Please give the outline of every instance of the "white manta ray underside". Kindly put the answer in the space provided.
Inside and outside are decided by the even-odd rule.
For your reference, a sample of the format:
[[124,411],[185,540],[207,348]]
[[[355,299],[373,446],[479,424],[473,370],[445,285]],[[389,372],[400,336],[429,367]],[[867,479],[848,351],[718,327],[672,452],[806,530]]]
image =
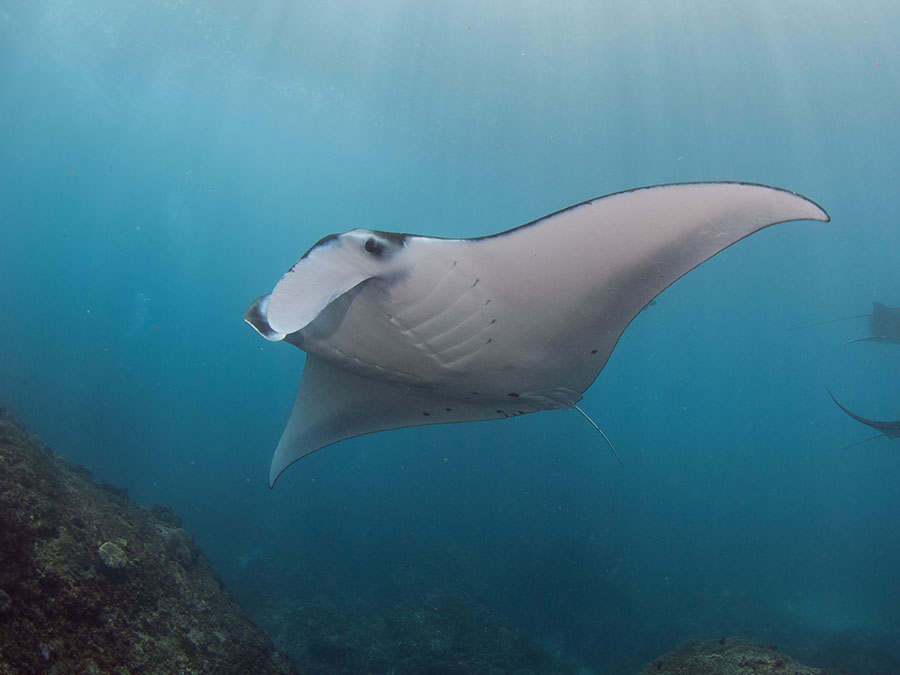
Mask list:
[[291,463],[325,446],[357,435],[415,425],[497,419],[543,410],[573,408],[603,368],[626,327],[645,306],[682,275],[739,240],[775,223],[798,220],[829,221],[827,213],[810,200],[788,191],[746,183],[685,183],[642,188],[593,199],[500,234],[472,239],[449,239],[357,229],[320,240],[281,278],[271,294],[260,297],[248,308],[244,319],[268,340],[285,340],[308,353],[294,408],[270,464],[270,486]]

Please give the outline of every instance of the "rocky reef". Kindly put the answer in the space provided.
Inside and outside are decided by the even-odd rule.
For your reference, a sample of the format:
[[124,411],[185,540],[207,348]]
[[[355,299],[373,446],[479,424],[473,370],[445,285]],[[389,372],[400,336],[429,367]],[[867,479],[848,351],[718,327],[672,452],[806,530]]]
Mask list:
[[247,568],[235,591],[250,615],[273,639],[278,647],[309,675],[533,675],[576,675],[578,667],[572,659],[511,625],[500,616],[470,597],[458,591],[412,584],[402,593],[391,593],[392,600],[363,597],[343,591],[324,575],[304,572],[301,565],[291,570],[274,570],[262,559]]
[[723,638],[716,640],[700,640],[691,642],[681,646],[650,663],[641,671],[640,675],[760,675],[764,673],[772,673],[780,675],[837,675],[843,671],[828,670],[802,665],[789,656],[778,651],[776,647],[751,643],[738,638]]
[[296,672],[286,657],[277,652],[271,641],[242,614],[203,554],[172,510],[158,506],[149,511],[134,504],[123,489],[95,482],[88,471],[55,454],[0,407],[0,673],[242,673],[275,674]]

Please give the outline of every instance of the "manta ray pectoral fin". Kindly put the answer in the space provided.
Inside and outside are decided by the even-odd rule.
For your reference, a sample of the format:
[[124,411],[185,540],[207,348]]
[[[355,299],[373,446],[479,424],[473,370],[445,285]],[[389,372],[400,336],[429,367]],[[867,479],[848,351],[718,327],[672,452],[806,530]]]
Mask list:
[[425,389],[386,379],[372,379],[332,365],[324,359],[308,353],[297,395],[289,419],[278,444],[270,466],[269,483],[271,487],[282,472],[294,462],[330,444],[364,434],[391,429],[422,425],[500,419],[537,409],[521,402],[515,404],[528,410],[504,410],[504,403],[480,400],[477,396],[467,400],[443,396],[440,391]]

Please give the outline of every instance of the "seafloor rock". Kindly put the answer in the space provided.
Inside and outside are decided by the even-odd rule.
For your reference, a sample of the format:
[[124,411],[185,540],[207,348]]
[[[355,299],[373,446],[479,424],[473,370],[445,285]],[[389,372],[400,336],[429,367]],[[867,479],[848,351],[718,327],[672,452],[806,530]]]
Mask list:
[[241,585],[249,613],[273,638],[281,650],[310,675],[574,675],[579,670],[573,660],[512,627],[503,619],[469,597],[450,590],[427,590],[417,583],[408,586],[406,596],[383,602],[372,597],[367,599],[331,586],[335,581],[299,568],[277,574],[277,592],[259,593],[253,591],[253,583],[271,585],[276,576],[261,559],[245,569],[247,583]]
[[750,643],[738,638],[723,638],[719,640],[697,640],[681,646],[650,663],[641,671],[640,675],[759,675],[764,673],[782,675],[838,675],[841,671],[828,670],[802,665],[773,647]]
[[88,471],[54,454],[0,408],[0,673],[296,673],[266,637],[242,615],[206,559],[170,509],[145,510],[132,503],[123,490],[93,481]]

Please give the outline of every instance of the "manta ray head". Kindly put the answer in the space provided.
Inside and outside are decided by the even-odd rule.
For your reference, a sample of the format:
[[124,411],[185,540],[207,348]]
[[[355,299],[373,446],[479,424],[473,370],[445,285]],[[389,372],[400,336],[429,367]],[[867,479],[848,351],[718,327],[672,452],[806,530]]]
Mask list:
[[316,319],[319,314],[334,301],[369,279],[402,275],[403,264],[400,259],[405,248],[407,235],[358,228],[342,234],[329,235],[316,242],[283,276],[271,293],[254,301],[245,314],[245,321],[267,339],[277,341],[302,330]]

